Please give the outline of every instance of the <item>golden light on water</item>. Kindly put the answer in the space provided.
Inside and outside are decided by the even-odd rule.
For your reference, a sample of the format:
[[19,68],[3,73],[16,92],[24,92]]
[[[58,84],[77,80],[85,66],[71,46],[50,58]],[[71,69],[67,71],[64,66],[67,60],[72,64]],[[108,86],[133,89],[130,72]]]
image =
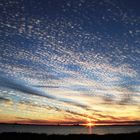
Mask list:
[[96,125],[92,122],[87,122],[89,123],[85,124],[88,128],[88,133],[91,134],[93,133],[93,126],[94,126]]
[[95,126],[95,122],[92,122],[91,119],[87,118],[87,122],[88,123],[82,124],[87,127],[88,133],[89,134],[93,134],[93,127]]

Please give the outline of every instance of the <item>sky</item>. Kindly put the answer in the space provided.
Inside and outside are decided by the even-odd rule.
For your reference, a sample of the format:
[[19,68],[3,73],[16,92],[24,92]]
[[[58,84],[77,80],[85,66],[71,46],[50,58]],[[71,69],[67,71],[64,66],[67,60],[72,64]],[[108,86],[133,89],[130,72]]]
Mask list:
[[0,14],[0,123],[7,123],[34,124],[82,124],[88,122],[92,122],[98,125],[105,124],[140,124],[140,13],[140,0],[0,0],[0,7],[1,11]]

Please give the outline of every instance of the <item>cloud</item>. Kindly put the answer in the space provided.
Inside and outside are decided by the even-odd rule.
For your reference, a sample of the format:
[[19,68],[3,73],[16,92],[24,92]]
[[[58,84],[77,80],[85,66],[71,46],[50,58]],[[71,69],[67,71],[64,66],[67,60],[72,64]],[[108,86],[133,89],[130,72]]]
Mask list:
[[44,97],[55,100],[67,103],[81,107],[85,107],[87,106],[81,103],[79,103],[71,99],[68,99],[57,96],[51,95],[45,92],[41,91],[34,87],[32,87],[26,84],[27,83],[22,83],[21,81],[17,81],[13,79],[2,76],[0,76],[0,80],[2,81],[0,84],[0,86],[13,89],[19,91],[24,92],[22,93],[29,94],[39,96]]
[[0,97],[0,102],[9,102],[10,100],[11,99],[3,98],[5,97]]
[[105,125],[109,124],[114,125],[140,125],[140,121],[139,120],[127,121],[117,120],[119,121],[115,120],[117,121],[113,120],[107,121],[106,120],[100,121],[102,120],[98,121],[95,123],[100,124],[105,124]]
[[[136,106],[135,107],[139,106],[140,101],[139,96],[140,86],[139,75],[139,53],[140,55],[139,46],[139,39],[138,35],[139,31],[137,28],[138,22],[138,17],[135,12],[131,16],[129,10],[125,11],[117,2],[108,2],[104,1],[101,3],[96,2],[86,3],[83,4],[75,1],[75,4],[69,4],[74,8],[71,8],[73,12],[69,15],[73,18],[65,18],[65,16],[61,16],[57,13],[58,16],[51,19],[47,13],[47,16],[40,15],[36,16],[32,16],[33,13],[24,14],[24,7],[17,11],[13,11],[14,14],[8,12],[8,7],[21,7],[19,2],[5,2],[3,1],[1,5],[3,8],[1,14],[3,15],[0,24],[2,27],[2,33],[3,37],[0,40],[0,86],[14,90],[15,94],[21,94],[21,96],[12,96],[9,92],[2,94],[8,94],[8,98],[13,99],[16,101],[20,98],[21,101],[26,93],[31,99],[35,94],[35,98],[42,97],[46,99],[50,99],[54,109],[58,111],[62,109],[74,115],[81,115],[82,117],[84,111],[88,114],[86,111],[92,112],[94,108],[98,110],[102,113],[105,112],[105,103],[111,109],[115,110],[115,105],[127,105],[131,104]],[[107,11],[107,16],[96,18],[96,8],[104,10],[102,11]],[[46,107],[40,103],[34,104],[34,100],[32,100],[33,103],[28,103],[32,106],[37,107]],[[106,28],[107,23],[114,25],[117,27],[112,30],[108,30],[110,28]],[[63,11],[67,12],[68,9],[64,2],[61,6]],[[36,3],[36,10],[41,11],[40,7],[41,3]],[[84,6],[85,11],[83,12],[79,9],[79,5]],[[131,89],[124,90],[123,87],[130,87],[131,84]],[[86,14],[93,12],[92,18]],[[120,27],[126,27],[125,30],[120,30]],[[62,106],[57,106],[59,101]],[[24,17],[28,14],[28,18]],[[133,27],[133,31],[129,30]],[[129,29],[128,25],[132,26]],[[111,29],[115,26],[110,26]],[[0,99],[2,102],[5,99]],[[82,107],[83,111],[80,113]],[[66,106],[70,106],[67,109]]]
[[[9,107],[9,108],[13,105],[13,101],[10,99],[4,97],[0,97],[0,105],[2,103],[5,107]],[[2,108],[2,110],[3,110],[3,109]]]
[[53,88],[51,89],[56,88],[56,89],[60,87],[58,86],[50,86],[44,85],[46,86],[42,85],[33,85],[34,87],[45,88]]

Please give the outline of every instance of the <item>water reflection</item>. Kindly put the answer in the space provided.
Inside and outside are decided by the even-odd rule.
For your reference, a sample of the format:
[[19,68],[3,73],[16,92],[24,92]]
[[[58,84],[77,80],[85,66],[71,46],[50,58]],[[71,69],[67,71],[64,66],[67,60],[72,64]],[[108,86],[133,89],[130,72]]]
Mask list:
[[93,134],[93,126],[88,126],[88,134]]

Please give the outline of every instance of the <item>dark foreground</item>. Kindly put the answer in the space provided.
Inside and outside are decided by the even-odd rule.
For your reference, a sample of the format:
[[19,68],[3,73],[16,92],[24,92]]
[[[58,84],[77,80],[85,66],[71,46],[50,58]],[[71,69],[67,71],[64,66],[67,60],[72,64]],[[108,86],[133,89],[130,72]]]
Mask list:
[[79,134],[80,135],[75,134],[67,135],[52,135],[40,134],[24,133],[4,133],[0,134],[0,139],[3,140],[11,139],[28,140],[36,139],[47,140],[61,140],[65,139],[66,140],[68,139],[75,140],[102,140],[100,139],[105,140],[103,139],[110,140],[125,140],[134,139],[132,140],[140,139],[140,132],[135,132],[137,133],[125,134],[115,134],[99,135],[93,135],[95,134],[91,135]]

